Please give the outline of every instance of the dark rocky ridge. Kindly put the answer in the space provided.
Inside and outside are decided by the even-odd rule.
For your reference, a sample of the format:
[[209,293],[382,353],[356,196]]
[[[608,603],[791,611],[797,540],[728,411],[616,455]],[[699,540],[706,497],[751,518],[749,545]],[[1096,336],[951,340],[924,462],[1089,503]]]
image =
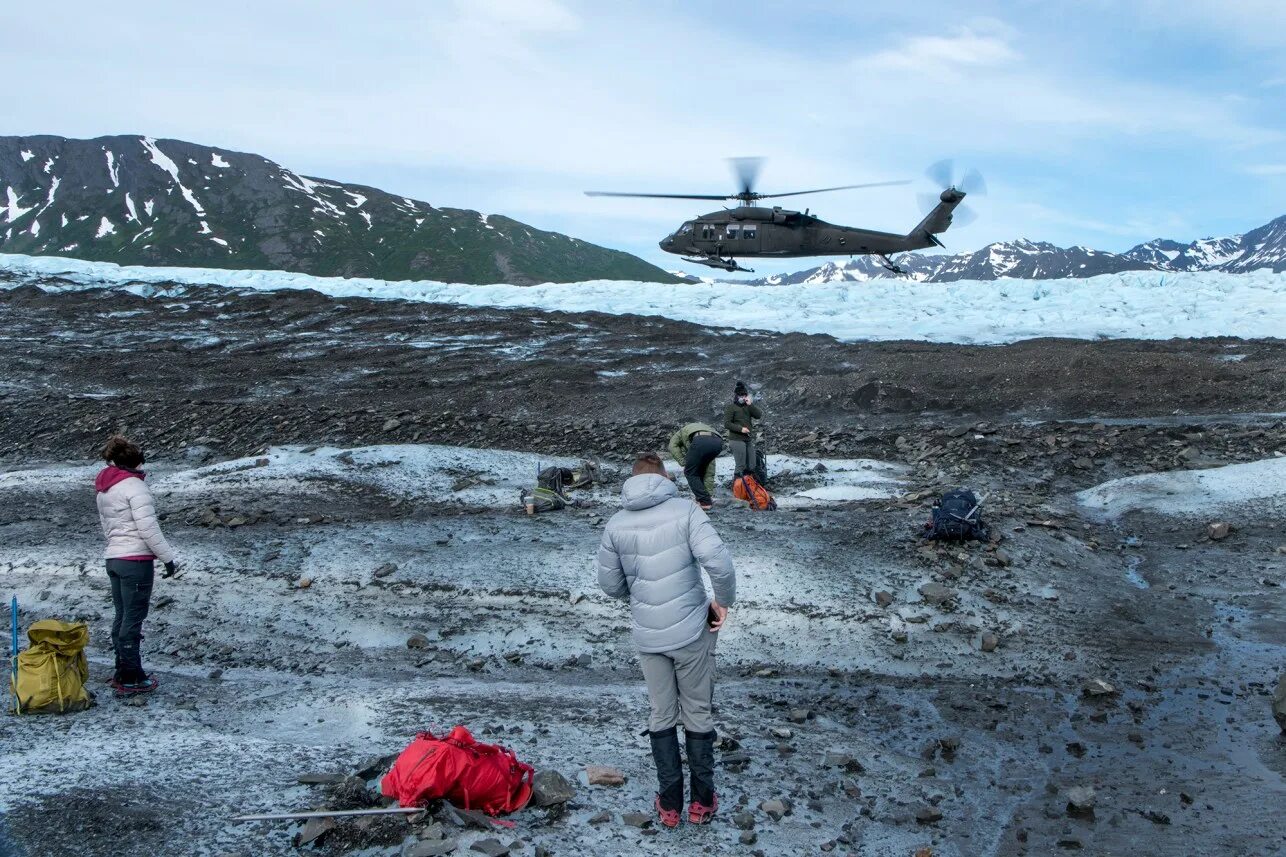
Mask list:
[[484,216],[475,211],[438,207],[369,187],[301,176],[261,156],[179,141],[123,136],[76,140],[53,136],[0,137],[0,252],[60,256],[128,264],[283,270],[317,275],[517,284],[612,279],[675,282],[675,277],[631,255],[535,228],[503,216]]

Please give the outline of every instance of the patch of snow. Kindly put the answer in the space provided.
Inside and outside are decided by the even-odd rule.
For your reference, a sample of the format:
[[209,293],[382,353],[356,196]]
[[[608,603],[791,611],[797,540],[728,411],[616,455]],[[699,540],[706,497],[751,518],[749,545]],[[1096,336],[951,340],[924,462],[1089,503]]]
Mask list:
[[135,205],[128,191],[125,196],[125,202],[128,213],[127,222],[132,221],[138,223],[140,222]]
[[349,205],[350,208],[357,209],[361,207],[368,199],[364,195],[345,190],[345,193],[353,200]]
[[120,187],[119,174],[119,168],[115,162],[115,157],[113,152],[109,150],[104,150],[109,174],[114,187]]
[[372,227],[372,220],[371,216],[368,212],[364,211],[360,211],[359,214],[365,221],[367,225],[369,231]]
[[30,160],[34,157],[34,153],[29,150],[23,150],[20,154],[22,161],[26,162]]
[[144,210],[148,217],[153,217],[154,205],[155,205],[154,200],[148,199],[144,204]]
[[232,166],[221,155],[216,152],[212,153],[212,166],[222,169]]
[[1267,338],[1281,337],[1281,308],[1286,301],[1286,274],[1262,270],[1246,273],[1132,271],[1083,279],[968,281],[930,284],[890,279],[861,284],[839,283],[810,286],[754,286],[742,283],[712,283],[696,302],[688,285],[617,281],[597,281],[529,286],[452,284],[429,281],[389,281],[367,278],[322,278],[292,272],[131,266],[13,255],[0,257],[0,269],[36,277],[54,272],[84,287],[161,281],[260,290],[309,289],[334,297],[382,298],[473,306],[518,307],[577,313],[600,312],[664,317],[727,330],[764,330],[829,335],[845,341],[910,339],[920,341],[998,344],[1040,337],[1156,339],[1225,336]]
[[67,216],[64,212],[61,216],[61,227],[65,228],[68,224],[68,220]]
[[212,237],[211,239],[212,241],[221,245],[225,247],[229,246],[227,241],[221,238],[217,237]]
[[54,164],[55,160],[54,158],[48,158],[42,169],[46,174],[50,173]]
[[78,243],[73,243],[60,248],[60,252],[70,252],[75,250],[79,247]]
[[36,213],[35,217],[38,217],[53,204],[58,189],[61,182],[60,178],[52,175],[51,184],[44,203]]
[[[772,479],[789,478],[791,490],[773,490],[779,508],[788,509],[832,503],[894,498],[902,492],[907,469],[900,465],[869,459],[817,459],[771,454],[767,456],[767,468]],[[721,485],[730,484],[735,472],[735,460],[728,454],[716,459],[716,482]],[[683,480],[682,469],[677,463],[666,459],[667,470],[678,480]]]
[[1223,510],[1253,502],[1272,500],[1286,506],[1286,456],[1202,470],[1180,470],[1138,475],[1110,481],[1077,493],[1077,500],[1083,507],[1109,517],[1117,517],[1130,511],[1147,511],[1182,517],[1197,516],[1206,517]]
[[34,237],[38,237],[40,230],[39,220],[34,219],[28,231]]
[[153,163],[161,169],[169,174],[185,199],[192,207],[199,217],[205,217],[205,210],[190,190],[180,182],[177,164],[160,150],[155,140],[149,137],[143,137],[140,141],[149,154]]
[[97,239],[115,233],[115,227],[109,219],[105,216],[102,216],[100,224],[94,237]]
[[212,231],[205,220],[200,221],[200,229],[198,234],[203,235],[211,234]]
[[27,213],[33,210],[34,206],[25,208],[18,205],[22,197],[17,194],[10,185],[7,189],[7,222],[12,223],[23,216]]

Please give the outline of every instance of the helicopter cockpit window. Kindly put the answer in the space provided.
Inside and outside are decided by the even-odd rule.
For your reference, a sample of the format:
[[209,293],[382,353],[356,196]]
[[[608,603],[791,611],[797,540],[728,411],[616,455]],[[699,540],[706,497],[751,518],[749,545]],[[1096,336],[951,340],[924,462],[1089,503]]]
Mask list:
[[742,237],[746,240],[756,239],[757,235],[757,224],[746,223],[743,227]]
[[739,224],[728,224],[726,228],[726,238],[729,240],[736,240],[739,238],[739,234],[741,227]]
[[716,225],[709,223],[702,223],[700,226],[701,231],[700,236],[703,240],[713,240],[716,236]]
[[693,222],[686,222],[681,226],[679,233],[681,235],[688,235],[692,233],[694,228]]

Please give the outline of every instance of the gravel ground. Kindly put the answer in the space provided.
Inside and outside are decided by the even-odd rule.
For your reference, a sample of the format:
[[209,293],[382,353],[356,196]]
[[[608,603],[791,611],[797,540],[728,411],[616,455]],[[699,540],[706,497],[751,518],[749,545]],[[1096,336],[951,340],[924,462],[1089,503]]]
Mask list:
[[[1260,461],[1286,451],[1286,369],[1282,342],[1028,342],[994,349],[910,344],[840,345],[821,337],[734,335],[666,321],[324,299],[307,293],[236,296],[210,288],[152,300],[110,290],[51,295],[28,288],[1,291],[0,569],[23,603],[22,621],[56,615],[90,622],[92,678],[107,677],[110,608],[89,484],[92,450],[111,429],[127,429],[148,444],[154,489],[186,568],[178,580],[159,583],[143,649],[163,687],[138,708],[100,694],[97,708],[63,718],[0,719],[0,854],[397,854],[440,833],[464,850],[493,838],[516,854],[911,854],[927,846],[936,855],[1089,853],[1276,854],[1286,847],[1286,821],[1268,809],[1286,800],[1286,748],[1269,711],[1269,693],[1286,658],[1281,502],[1232,503],[1178,516],[1149,508],[1108,519],[1079,507],[1076,492],[1135,474]],[[756,384],[769,415],[768,445],[839,471],[838,459],[873,458],[895,482],[861,501],[807,501],[803,494],[830,476],[797,469],[774,486],[789,508],[762,515],[723,501],[714,519],[738,560],[741,598],[720,641],[721,814],[710,828],[660,832],[624,822],[651,805],[644,692],[628,643],[625,609],[597,593],[591,558],[615,485],[585,494],[582,507],[530,518],[515,506],[517,487],[538,462],[596,454],[617,474],[635,449],[661,446],[671,425],[690,416],[712,419],[734,376]],[[423,730],[461,724],[573,782],[576,796],[559,808],[518,812],[512,828],[468,829],[439,807],[425,822],[344,823],[298,850],[296,824],[229,824],[232,813],[370,804],[383,757]],[[933,493],[959,483],[984,491],[997,543],[937,549],[915,538]],[[628,777],[623,787],[588,786],[584,766],[613,765]],[[334,786],[300,786],[301,773],[369,774]],[[1092,813],[1068,813],[1068,789],[1094,789]],[[1210,540],[1206,525],[1219,518],[1235,524],[1228,538]],[[947,587],[948,600],[931,604],[919,590],[931,582]],[[1091,698],[1083,688],[1100,678],[1116,692]]]

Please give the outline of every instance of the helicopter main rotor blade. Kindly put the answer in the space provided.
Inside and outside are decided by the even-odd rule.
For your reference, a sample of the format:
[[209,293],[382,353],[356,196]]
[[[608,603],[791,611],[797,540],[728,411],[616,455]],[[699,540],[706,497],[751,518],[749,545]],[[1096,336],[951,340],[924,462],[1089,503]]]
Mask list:
[[586,191],[585,195],[593,197],[617,197],[640,198],[654,198],[700,200],[725,200],[733,197],[726,195],[697,195],[618,192]]
[[778,198],[809,194],[843,190],[905,185],[911,183],[906,180],[891,181],[859,184],[798,191],[785,193],[767,194],[756,194],[756,198]]
[[739,157],[728,159],[736,177],[740,188],[740,194],[752,194],[760,170],[764,159],[760,157]]

